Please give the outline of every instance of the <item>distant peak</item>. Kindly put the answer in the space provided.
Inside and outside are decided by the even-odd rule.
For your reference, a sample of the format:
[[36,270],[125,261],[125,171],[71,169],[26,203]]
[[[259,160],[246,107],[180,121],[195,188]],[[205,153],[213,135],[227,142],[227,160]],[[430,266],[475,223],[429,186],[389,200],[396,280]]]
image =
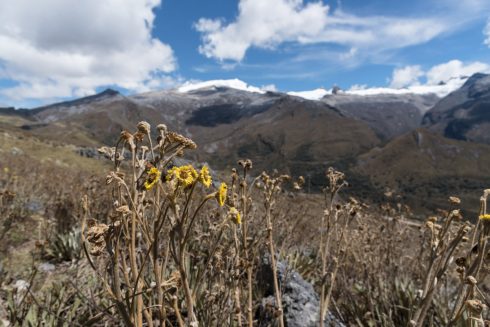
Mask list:
[[37,108],[34,110],[40,111],[44,110],[48,108],[59,107],[65,107],[70,106],[83,105],[97,101],[102,100],[120,95],[118,91],[108,88],[101,92],[96,94],[84,97],[77,99],[61,102]]
[[108,88],[103,91],[95,95],[96,96],[113,96],[118,95],[121,93],[113,89],[109,88]]
[[466,81],[463,86],[470,86],[480,81],[481,80],[486,78],[490,76],[489,74],[480,73],[476,73],[472,75],[466,80]]

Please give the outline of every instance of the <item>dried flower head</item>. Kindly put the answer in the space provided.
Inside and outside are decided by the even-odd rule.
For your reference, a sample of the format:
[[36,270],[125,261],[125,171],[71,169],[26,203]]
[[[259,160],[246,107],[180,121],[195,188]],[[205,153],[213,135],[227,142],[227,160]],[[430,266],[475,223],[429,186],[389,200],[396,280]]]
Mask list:
[[101,224],[97,223],[94,219],[89,219],[87,223],[89,228],[87,232],[87,241],[91,244],[90,255],[97,256],[101,255],[106,245],[105,239],[110,228],[105,224]]
[[251,169],[253,165],[251,160],[249,159],[242,159],[238,161],[238,164],[245,169],[249,170],[250,169]]
[[121,206],[120,206],[116,208],[116,212],[121,213],[121,214],[125,215],[131,212],[130,211],[130,210],[128,205],[123,205]]
[[167,135],[168,140],[171,142],[179,143],[183,145],[187,148],[192,149],[196,149],[197,147],[196,143],[190,139],[179,134],[174,132],[169,132]]
[[227,195],[227,186],[225,183],[221,183],[217,194],[217,200],[220,206],[223,206],[225,203]]
[[127,131],[123,130],[120,135],[121,140],[122,140],[127,143],[130,147],[132,149],[136,148],[135,147],[135,144],[133,135]]
[[191,185],[197,180],[198,176],[198,174],[192,165],[183,165],[185,166],[175,167],[171,168],[168,172],[166,179],[169,181],[175,178],[175,179],[185,187],[187,187]]
[[147,177],[144,183],[144,186],[146,190],[150,190],[158,181],[160,179],[161,173],[157,168],[153,167],[151,167],[147,173],[148,173]]
[[158,124],[156,128],[157,128],[157,130],[163,133],[166,133],[167,131],[167,126],[164,124]]
[[209,170],[207,166],[203,166],[200,171],[199,174],[198,180],[207,188],[211,185],[212,181],[211,177],[209,173]]
[[241,216],[239,212],[235,207],[231,207],[228,213],[228,218],[236,224],[239,225],[241,224]]
[[133,136],[136,142],[142,143],[141,142],[143,141],[146,134],[139,131],[135,133],[134,132]]
[[150,133],[150,125],[149,123],[145,121],[142,121],[138,123],[137,126],[138,131],[144,134],[149,135]]
[[458,205],[462,202],[461,201],[459,198],[454,196],[450,196],[449,198],[449,202],[454,205]]
[[468,276],[466,279],[466,283],[472,285],[476,285],[477,283],[477,282],[476,278],[472,276]]
[[476,315],[480,315],[486,307],[486,305],[479,300],[475,299],[471,300],[467,300],[465,303],[465,304],[467,308],[471,313]]

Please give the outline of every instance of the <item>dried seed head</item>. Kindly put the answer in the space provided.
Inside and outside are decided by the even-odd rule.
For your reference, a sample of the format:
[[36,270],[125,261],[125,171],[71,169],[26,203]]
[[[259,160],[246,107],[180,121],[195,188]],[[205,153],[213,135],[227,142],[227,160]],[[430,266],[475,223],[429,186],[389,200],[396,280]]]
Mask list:
[[161,133],[165,133],[163,134],[167,133],[167,126],[164,124],[158,124],[156,128],[157,128],[157,130]]
[[120,135],[120,138],[124,141],[129,145],[131,149],[134,149],[135,147],[135,143],[133,135],[127,131],[122,131]]
[[133,136],[136,142],[142,143],[141,142],[143,141],[146,134],[139,131],[135,133],[134,132]]
[[116,207],[116,212],[120,213],[124,215],[130,213],[130,209],[129,209],[128,205],[124,205],[122,206],[121,206],[117,208]]
[[476,285],[477,283],[476,277],[475,279],[473,276],[468,276],[466,279],[466,283],[472,285]]
[[465,267],[466,265],[466,261],[467,263],[466,257],[460,257],[456,259],[455,262],[457,266],[461,266]]
[[183,145],[187,148],[192,149],[196,149],[197,147],[196,143],[190,139],[180,134],[173,132],[169,132],[167,135],[168,140],[171,142],[179,143]]
[[449,202],[453,205],[458,205],[462,202],[461,201],[458,197],[452,196],[449,197]]
[[437,222],[437,217],[435,216],[430,216],[428,219],[428,221],[433,223]]
[[467,300],[465,304],[468,310],[473,314],[477,315],[481,315],[481,314],[486,307],[487,306],[480,301],[481,300],[474,299],[472,300]]
[[278,178],[279,181],[281,182],[285,182],[290,180],[292,178],[289,175],[285,174],[281,175]]
[[105,224],[99,224],[93,219],[89,219],[87,222],[88,229],[87,234],[87,240],[91,245],[90,253],[94,256],[97,256],[101,255],[106,245],[105,239],[110,228]]
[[150,125],[149,123],[145,121],[142,121],[138,123],[137,126],[138,131],[144,134],[149,135],[150,133]]
[[238,164],[245,169],[249,170],[250,169],[252,168],[252,161],[249,159],[242,159],[238,161]]
[[459,209],[456,209],[451,212],[451,216],[457,220],[462,220],[463,218]]

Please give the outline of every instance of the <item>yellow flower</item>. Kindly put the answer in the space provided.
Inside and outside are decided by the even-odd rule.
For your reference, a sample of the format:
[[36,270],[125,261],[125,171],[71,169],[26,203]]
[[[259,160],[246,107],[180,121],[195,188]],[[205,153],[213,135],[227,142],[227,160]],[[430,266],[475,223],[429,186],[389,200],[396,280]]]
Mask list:
[[174,167],[169,170],[168,173],[167,178],[166,176],[167,181],[172,180],[174,177],[186,187],[191,185],[197,180],[198,176],[198,174],[192,165],[187,165],[179,167]]
[[485,215],[480,215],[479,218],[481,220],[490,221],[490,214],[483,214]]
[[146,180],[145,181],[144,186],[146,190],[150,190],[158,181],[160,179],[161,173],[157,168],[153,167],[148,171],[148,176]]
[[217,199],[220,206],[222,206],[225,204],[227,193],[227,186],[225,183],[221,183],[221,184],[218,191],[217,195]]
[[228,216],[235,224],[240,225],[241,223],[241,216],[239,212],[235,207],[231,207],[229,211]]
[[207,189],[211,185],[212,181],[211,177],[209,173],[209,170],[207,166],[203,166],[199,174],[199,180]]

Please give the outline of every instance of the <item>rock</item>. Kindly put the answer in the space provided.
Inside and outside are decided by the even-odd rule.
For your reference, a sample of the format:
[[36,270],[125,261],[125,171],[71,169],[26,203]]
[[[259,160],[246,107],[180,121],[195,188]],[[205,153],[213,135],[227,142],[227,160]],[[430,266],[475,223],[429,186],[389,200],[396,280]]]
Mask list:
[[56,267],[53,264],[46,262],[39,265],[39,270],[40,270],[44,272],[50,272],[54,271]]
[[32,212],[40,212],[44,210],[44,205],[41,201],[34,199],[32,199],[28,201],[25,206],[26,208],[27,209]]
[[11,154],[14,155],[21,155],[25,152],[24,151],[16,147],[12,147],[11,150]]
[[13,288],[17,290],[18,292],[25,291],[29,288],[29,283],[27,281],[23,280],[19,279],[21,280],[18,280],[14,283]]
[[[285,326],[290,327],[310,327],[318,326],[319,312],[319,297],[312,285],[303,279],[299,273],[287,267],[284,263],[279,261],[277,264],[278,279],[282,289],[282,299],[283,305]],[[264,297],[256,313],[256,318],[259,322],[259,327],[269,326],[273,319],[273,315],[275,304],[272,270],[270,264],[270,256],[264,256],[260,267],[258,268],[257,279],[260,289],[264,291]],[[345,326],[330,313],[326,313],[325,326],[336,326],[343,327]]]
[[101,157],[96,148],[78,148],[76,151],[80,156],[88,158],[93,158],[100,159]]

